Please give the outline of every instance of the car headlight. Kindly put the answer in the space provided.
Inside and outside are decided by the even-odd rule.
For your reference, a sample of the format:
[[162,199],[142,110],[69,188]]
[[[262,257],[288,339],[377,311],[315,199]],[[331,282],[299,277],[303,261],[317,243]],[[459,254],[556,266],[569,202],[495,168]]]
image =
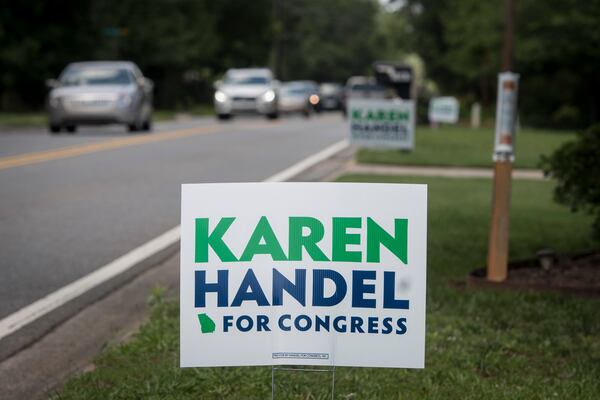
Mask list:
[[121,107],[126,107],[130,105],[132,101],[132,97],[130,94],[122,93],[124,94],[120,94],[118,100],[118,106]]
[[263,98],[265,102],[272,102],[275,98],[275,92],[272,90],[268,90],[263,94]]
[[216,90],[214,97],[217,102],[225,102],[227,99],[227,95],[223,92],[219,90],[217,92]]

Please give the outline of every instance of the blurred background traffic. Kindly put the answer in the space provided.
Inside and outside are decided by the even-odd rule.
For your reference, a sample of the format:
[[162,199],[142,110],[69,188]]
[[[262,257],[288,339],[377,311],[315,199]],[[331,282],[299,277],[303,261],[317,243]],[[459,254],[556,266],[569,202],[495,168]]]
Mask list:
[[[483,2],[475,0],[328,0],[257,0],[253,1],[161,0],[147,2],[134,0],[112,0],[52,1],[32,0],[6,3],[0,12],[0,124],[15,118],[15,114],[42,112],[53,105],[48,96],[49,87],[61,86],[59,75],[72,61],[123,60],[134,62],[141,73],[131,79],[142,87],[111,95],[123,105],[138,91],[153,99],[154,109],[198,113],[212,112],[216,94],[224,95],[235,71],[227,73],[230,68],[264,68],[263,74],[273,87],[278,110],[268,108],[263,100],[268,90],[261,90],[261,113],[275,118],[280,112],[306,114],[327,109],[343,109],[344,97],[355,88],[365,87],[375,74],[373,62],[383,60],[410,66],[413,72],[414,97],[418,99],[419,121],[426,122],[428,100],[435,95],[451,94],[468,106],[461,109],[467,114],[469,104],[481,103],[485,120],[492,117],[502,34],[503,2]],[[522,0],[517,4],[515,69],[522,75],[520,103],[520,122],[527,125],[575,128],[588,126],[600,118],[600,79],[595,68],[600,64],[599,42],[600,2]],[[142,112],[139,105],[134,118],[122,114],[114,118],[135,131],[151,126],[148,107]],[[59,116],[50,110],[50,129],[74,129],[74,121],[59,123]],[[216,103],[215,113],[224,120],[232,114],[227,101]]]

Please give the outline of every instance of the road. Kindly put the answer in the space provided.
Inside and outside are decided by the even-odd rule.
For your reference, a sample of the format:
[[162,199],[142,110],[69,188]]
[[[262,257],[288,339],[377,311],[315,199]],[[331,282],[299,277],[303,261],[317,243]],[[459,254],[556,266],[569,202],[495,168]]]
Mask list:
[[209,118],[158,124],[151,134],[130,134],[118,127],[80,129],[77,135],[52,136],[42,130],[24,130],[0,133],[0,270],[2,274],[0,289],[0,315],[1,319],[108,263],[178,224],[180,209],[180,187],[181,183],[260,181],[345,138],[345,123],[339,114],[329,114],[306,119],[291,117],[273,121],[249,117],[221,123]]

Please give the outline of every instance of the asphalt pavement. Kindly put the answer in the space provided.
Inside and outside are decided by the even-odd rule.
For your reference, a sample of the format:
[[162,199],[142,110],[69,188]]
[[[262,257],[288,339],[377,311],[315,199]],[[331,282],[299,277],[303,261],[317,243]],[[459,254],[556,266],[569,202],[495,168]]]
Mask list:
[[276,121],[248,117],[220,123],[211,118],[205,118],[157,124],[153,133],[131,134],[119,127],[94,127],[81,129],[77,134],[50,135],[43,129],[32,129],[0,132],[0,268],[2,275],[0,289],[0,319],[5,317],[104,265],[179,224],[181,183],[260,181],[345,138],[345,123],[340,114],[326,114],[307,119],[299,117],[282,118]]

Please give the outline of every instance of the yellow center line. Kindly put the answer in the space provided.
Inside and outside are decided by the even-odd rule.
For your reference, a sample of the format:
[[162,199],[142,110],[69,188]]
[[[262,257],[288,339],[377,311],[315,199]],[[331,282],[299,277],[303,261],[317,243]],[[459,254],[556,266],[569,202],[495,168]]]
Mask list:
[[[188,137],[210,134],[215,132],[223,126],[214,126],[196,127],[139,136],[126,137],[98,143],[79,145],[52,150],[21,154],[4,158],[0,158],[0,170],[40,163],[55,160],[68,158],[88,154],[150,143],[171,140]],[[246,124],[243,129],[260,129],[273,128],[278,126],[283,122],[279,121],[273,121],[265,123]],[[233,125],[237,130],[241,127]]]
[[[193,136],[203,135],[214,133],[221,126],[209,126],[207,127],[197,127],[140,136],[136,136],[112,140],[99,143],[86,144],[63,148],[23,154],[0,158],[0,170],[50,161],[110,150],[150,143],[171,140]],[[274,127],[275,123],[264,124],[255,124],[247,125],[246,128],[257,129]]]
[[0,159],[0,170],[61,159],[73,157],[86,154],[150,143],[176,139],[186,137],[211,133],[215,131],[217,127],[191,128],[148,135],[122,138],[99,143],[95,143],[52,150],[43,151],[12,156]]

